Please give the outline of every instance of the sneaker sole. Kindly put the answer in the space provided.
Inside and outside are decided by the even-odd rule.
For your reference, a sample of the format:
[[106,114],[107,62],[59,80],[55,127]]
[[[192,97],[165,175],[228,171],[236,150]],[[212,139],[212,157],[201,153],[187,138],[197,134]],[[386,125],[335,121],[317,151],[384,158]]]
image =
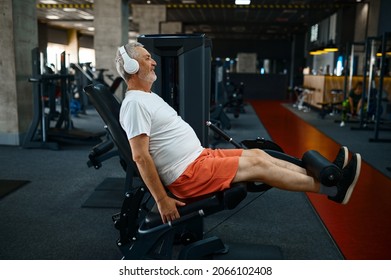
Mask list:
[[[348,148],[345,146],[340,147],[343,149],[344,155],[344,163],[343,161],[341,169],[345,168],[346,167],[348,163],[348,159],[349,153]],[[336,164],[335,162],[332,163]]]
[[347,204],[349,201],[355,187],[358,180],[359,174],[360,176],[361,164],[361,156],[360,154],[356,154],[357,160],[357,164],[356,168],[355,177],[352,183],[349,187],[347,191],[344,199],[341,204]]
[[345,168],[348,163],[348,157],[349,155],[348,148],[345,146],[342,147],[344,151],[344,160],[343,167],[341,168]]

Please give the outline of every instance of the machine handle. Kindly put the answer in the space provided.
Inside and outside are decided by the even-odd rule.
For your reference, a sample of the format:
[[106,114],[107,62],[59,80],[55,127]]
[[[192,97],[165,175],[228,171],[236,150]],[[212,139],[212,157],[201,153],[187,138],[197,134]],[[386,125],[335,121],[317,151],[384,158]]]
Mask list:
[[219,134],[222,138],[232,144],[237,148],[243,148],[240,144],[236,142],[236,141],[222,130],[215,125],[211,122],[210,121],[206,121],[206,125],[215,132]]

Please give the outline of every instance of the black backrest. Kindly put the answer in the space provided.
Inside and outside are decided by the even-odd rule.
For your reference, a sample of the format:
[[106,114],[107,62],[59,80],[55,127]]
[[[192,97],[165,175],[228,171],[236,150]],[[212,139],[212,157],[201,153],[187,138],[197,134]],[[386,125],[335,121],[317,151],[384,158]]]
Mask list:
[[138,170],[132,158],[132,155],[129,143],[125,132],[122,128],[119,121],[120,104],[108,87],[102,84],[97,83],[95,84],[91,84],[85,87],[84,90],[89,98],[90,101],[97,111],[103,120],[106,125],[108,130],[111,135],[114,142],[118,150],[120,158],[125,161],[127,167],[132,167],[133,170],[138,173]]

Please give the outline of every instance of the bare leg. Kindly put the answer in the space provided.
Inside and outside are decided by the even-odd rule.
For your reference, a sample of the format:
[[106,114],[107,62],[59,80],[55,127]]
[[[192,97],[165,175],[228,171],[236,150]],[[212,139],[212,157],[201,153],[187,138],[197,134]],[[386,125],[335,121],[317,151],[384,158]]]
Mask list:
[[308,174],[306,169],[303,168],[290,162],[279,159],[271,156],[262,150],[258,149],[250,149],[248,150],[244,150],[242,156],[243,157],[258,157],[260,156],[265,157],[266,160],[269,160],[275,164],[281,167],[287,168],[297,172],[299,172],[303,174]]
[[306,170],[291,163],[274,158],[261,150],[253,149],[255,150],[245,150],[239,160],[239,168],[233,182],[249,181],[262,182],[274,187],[290,191],[313,192],[318,193],[320,189],[320,183],[310,176],[308,176]]

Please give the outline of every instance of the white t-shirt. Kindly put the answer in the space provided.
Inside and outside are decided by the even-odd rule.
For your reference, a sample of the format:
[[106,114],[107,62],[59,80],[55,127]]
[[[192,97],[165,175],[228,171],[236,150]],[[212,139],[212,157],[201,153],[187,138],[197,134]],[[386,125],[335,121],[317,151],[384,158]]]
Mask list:
[[147,134],[150,138],[150,142],[149,151],[153,159],[160,177],[164,185],[170,185],[184,172],[188,165],[196,159],[204,149],[191,126],[184,121],[171,106],[166,103],[161,97],[154,93],[148,93],[143,91],[131,90],[126,93],[126,96],[122,103],[120,113],[120,122],[129,139],[142,134]]

